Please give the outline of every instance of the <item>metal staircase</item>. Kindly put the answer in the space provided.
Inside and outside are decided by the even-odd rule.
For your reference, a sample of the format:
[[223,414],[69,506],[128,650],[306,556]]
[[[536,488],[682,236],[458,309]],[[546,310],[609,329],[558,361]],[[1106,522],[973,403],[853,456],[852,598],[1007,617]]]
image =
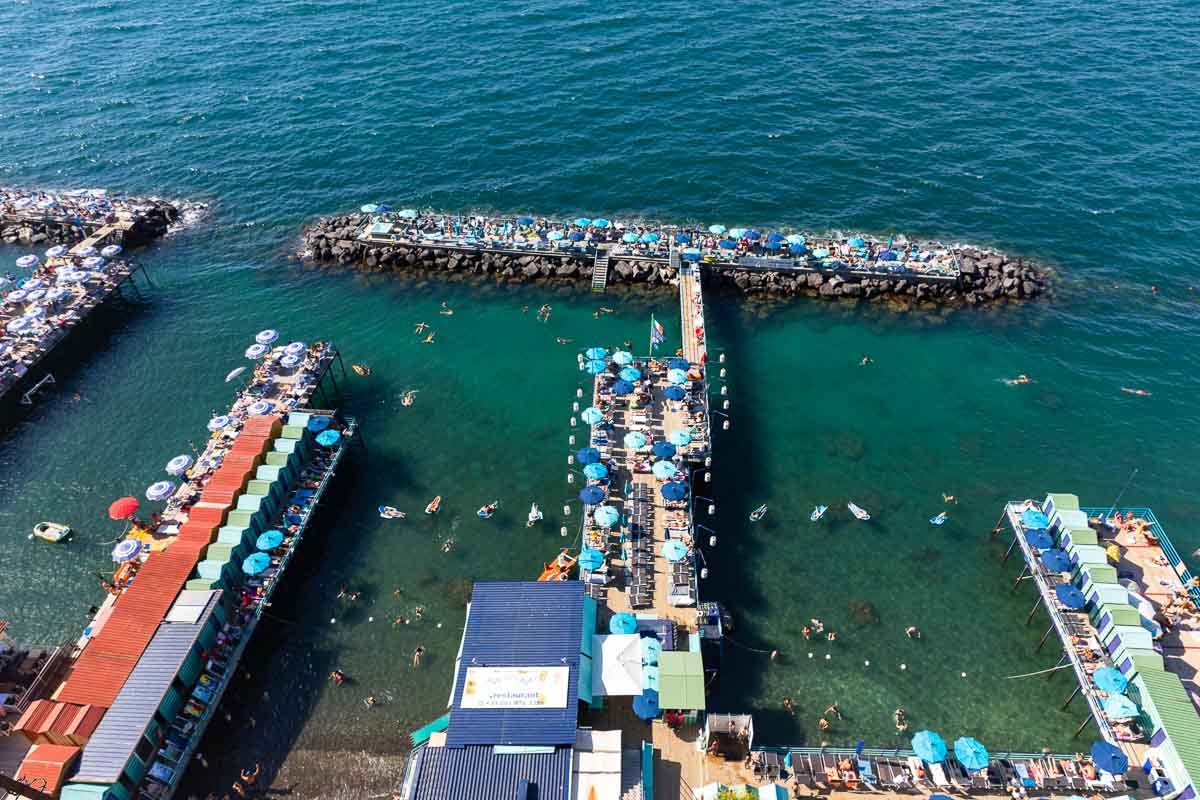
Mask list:
[[606,289],[609,267],[609,255],[607,249],[597,249],[594,259],[592,278],[592,292],[597,293],[603,293]]

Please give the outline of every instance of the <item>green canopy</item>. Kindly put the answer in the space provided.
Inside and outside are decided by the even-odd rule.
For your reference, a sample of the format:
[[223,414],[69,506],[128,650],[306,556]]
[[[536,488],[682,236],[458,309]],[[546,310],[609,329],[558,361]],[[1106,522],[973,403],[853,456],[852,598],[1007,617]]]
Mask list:
[[1141,626],[1141,617],[1137,610],[1127,604],[1105,603],[1092,612],[1093,623],[1098,623],[1104,614],[1108,614],[1111,619],[1111,624],[1129,626]]
[[1063,534],[1069,536],[1071,543],[1078,545],[1097,545],[1099,541],[1097,533],[1090,528],[1069,527],[1064,530]]
[[1172,673],[1152,671],[1138,674],[1130,685],[1129,696],[1142,707],[1144,716],[1149,718],[1151,724],[1147,727],[1152,731],[1164,730],[1177,759],[1171,759],[1167,746],[1161,745],[1157,748],[1177,788],[1181,771],[1193,777],[1200,774],[1200,720],[1188,695],[1178,677]]
[[705,709],[704,674],[702,658],[699,652],[663,651],[659,657],[659,707],[663,709],[676,710],[701,710]]
[[1081,571],[1094,583],[1109,583],[1114,584],[1118,582],[1118,577],[1116,569],[1112,566],[1096,564],[1088,564]]
[[1049,493],[1046,498],[1046,503],[1051,503],[1055,509],[1062,510],[1080,510],[1078,497],[1074,494],[1056,493]]

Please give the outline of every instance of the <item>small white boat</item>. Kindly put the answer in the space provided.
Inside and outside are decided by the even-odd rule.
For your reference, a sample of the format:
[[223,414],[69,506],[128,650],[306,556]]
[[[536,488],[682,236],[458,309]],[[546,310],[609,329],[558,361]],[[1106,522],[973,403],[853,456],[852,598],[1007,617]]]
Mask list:
[[934,517],[930,519],[930,523],[935,526],[939,526],[943,525],[946,521],[948,517],[948,513],[943,511]]
[[861,521],[868,521],[871,519],[871,515],[865,510],[852,502],[848,502],[847,507],[856,518]]
[[402,519],[406,517],[406,514],[391,506],[380,506],[378,509],[380,517],[386,519]]
[[827,506],[818,504],[820,505],[815,506],[810,516],[810,521],[815,522],[819,521],[823,516],[827,510]]
[[49,522],[40,522],[34,526],[30,539],[36,537],[51,542],[60,543],[69,538],[72,534],[72,530],[69,526],[57,523]]
[[536,503],[533,503],[527,517],[527,527],[533,527],[538,522],[542,520],[544,516],[539,507]]

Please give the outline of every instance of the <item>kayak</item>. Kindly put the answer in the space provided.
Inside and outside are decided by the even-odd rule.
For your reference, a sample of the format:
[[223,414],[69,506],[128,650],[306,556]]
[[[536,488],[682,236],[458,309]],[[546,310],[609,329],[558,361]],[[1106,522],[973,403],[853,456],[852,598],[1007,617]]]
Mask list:
[[531,527],[536,523],[543,519],[543,515],[536,503],[532,503],[527,519],[527,527]]
[[947,512],[942,512],[930,519],[930,523],[935,526],[939,526],[943,525],[946,521],[948,517]]
[[365,377],[372,374],[371,368],[360,364],[353,364],[352,369],[357,375]]
[[406,516],[404,512],[402,512],[395,508],[390,506],[379,506],[378,510],[380,517],[385,519],[402,518]]
[[871,519],[871,515],[866,511],[852,502],[849,502],[847,507],[855,517],[861,521],[868,521]]
[[749,516],[750,522],[756,522],[761,520],[766,515],[768,507],[767,504],[763,504],[753,511]]
[[477,517],[484,519],[488,519],[492,517],[499,504],[499,500],[495,500],[493,503],[482,506],[477,511]]
[[34,526],[31,538],[36,537],[50,542],[57,543],[63,542],[72,535],[72,530],[69,526],[57,523],[49,522],[41,522]]
[[553,562],[544,563],[544,569],[538,579],[539,582],[556,581],[564,581],[568,580],[570,571],[577,562],[577,557],[570,556],[565,548]]
[[436,514],[440,509],[440,505],[442,500],[442,496],[437,496],[425,507],[425,514]]
[[827,510],[827,506],[823,505],[816,505],[810,515],[810,521],[815,522],[819,521],[823,516]]

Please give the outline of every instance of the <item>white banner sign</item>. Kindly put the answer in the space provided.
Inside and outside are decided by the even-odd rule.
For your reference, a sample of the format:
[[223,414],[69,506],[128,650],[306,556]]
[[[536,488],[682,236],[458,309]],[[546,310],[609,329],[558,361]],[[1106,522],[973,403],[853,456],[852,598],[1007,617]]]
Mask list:
[[549,667],[468,667],[460,707],[481,709],[544,708],[565,708],[567,704],[567,693],[569,677],[569,667],[565,666]]

